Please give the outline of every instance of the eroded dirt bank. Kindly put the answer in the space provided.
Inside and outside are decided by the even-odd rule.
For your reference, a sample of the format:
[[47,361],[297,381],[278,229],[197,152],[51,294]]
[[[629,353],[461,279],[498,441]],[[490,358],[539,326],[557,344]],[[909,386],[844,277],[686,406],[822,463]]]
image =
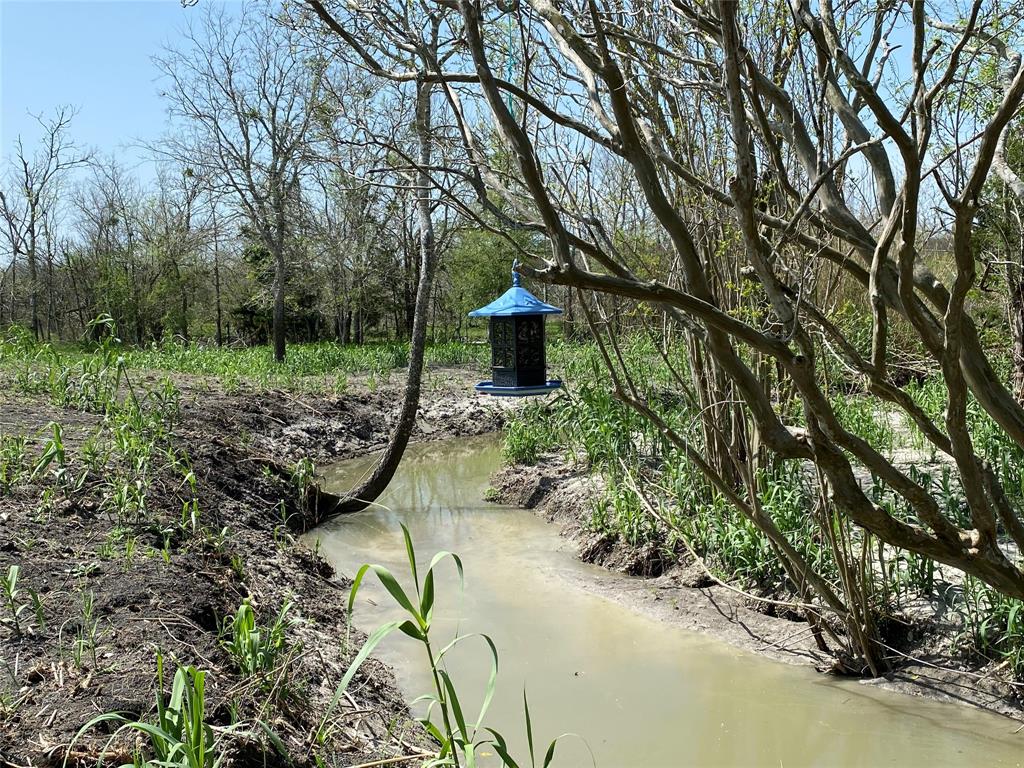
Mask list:
[[[705,633],[740,648],[788,663],[813,666],[822,672],[832,672],[833,658],[817,649],[806,622],[798,614],[769,602],[760,602],[712,581],[704,569],[683,553],[665,553],[654,545],[635,547],[614,535],[593,532],[590,523],[594,504],[601,502],[601,479],[555,455],[546,455],[535,465],[514,465],[503,468],[492,478],[493,501],[534,509],[575,543],[580,559],[616,571],[622,578],[579,583],[580,587],[613,599],[639,612],[678,627]],[[962,702],[1024,721],[1024,688],[1005,673],[1003,665],[960,655],[951,642],[963,627],[936,601],[922,601],[899,620],[905,623],[889,654],[890,674],[861,682],[911,695]]]
[[[48,475],[18,484],[0,498],[0,576],[14,564],[21,569],[15,605],[24,605],[16,627],[5,604],[0,625],[0,766],[61,765],[79,727],[100,713],[119,711],[130,717],[151,714],[155,705],[157,653],[164,655],[165,691],[177,665],[193,665],[206,671],[207,720],[217,729],[242,724],[227,740],[231,765],[313,765],[315,753],[332,765],[348,765],[420,751],[425,737],[411,720],[389,668],[372,659],[364,666],[323,729],[330,699],[362,639],[355,631],[346,643],[347,584],[325,561],[299,544],[292,533],[301,510],[294,486],[264,470],[266,458],[287,466],[304,455],[320,461],[370,452],[384,443],[400,398],[399,384],[335,397],[316,397],[275,391],[226,393],[202,380],[179,380],[180,410],[169,443],[192,463],[198,507],[195,524],[183,526],[182,479],[169,471],[150,479],[145,518],[132,525],[111,516],[103,487],[91,478],[78,490],[48,482]],[[63,425],[69,476],[76,476],[77,455],[102,424],[102,416],[56,407],[8,392],[0,395],[0,435],[26,437],[31,451],[40,452],[53,421]],[[435,382],[425,396],[415,438],[436,438],[492,431],[500,426],[501,415],[490,403],[467,392],[458,375]],[[288,602],[286,642],[282,660],[268,676],[243,675],[225,646],[231,635],[223,629],[244,599],[251,601],[261,625],[268,626]],[[114,728],[108,723],[79,738],[70,753],[73,763],[93,765]],[[105,760],[130,761],[134,737],[117,742]],[[261,722],[274,732],[279,744],[273,747]],[[31,593],[39,596],[38,622]]]

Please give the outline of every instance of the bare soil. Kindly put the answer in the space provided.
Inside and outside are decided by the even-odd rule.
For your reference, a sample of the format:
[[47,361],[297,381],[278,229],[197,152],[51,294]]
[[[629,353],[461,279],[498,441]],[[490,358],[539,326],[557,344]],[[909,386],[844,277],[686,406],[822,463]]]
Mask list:
[[[739,648],[788,663],[812,666],[824,673],[835,672],[834,658],[816,647],[807,624],[799,614],[716,584],[693,559],[654,545],[633,546],[613,534],[595,532],[590,525],[593,505],[600,502],[603,485],[600,477],[553,454],[542,457],[535,465],[510,465],[492,477],[493,501],[530,508],[561,529],[562,534],[575,543],[581,561],[602,565],[623,577],[578,585],[620,602],[636,611],[678,627],[708,634]],[[895,621],[889,634],[891,670],[884,676],[860,681],[905,694],[959,702],[1024,721],[1024,685],[1013,680],[1000,663],[963,655],[952,640],[963,629],[958,620],[938,598],[920,599]]]
[[[204,380],[177,378],[183,405],[173,433],[173,444],[188,451],[197,478],[202,522],[210,536],[171,538],[164,558],[165,535],[181,518],[180,477],[156,477],[149,492],[147,521],[127,533],[135,541],[131,553],[89,486],[78,492],[53,492],[46,483],[24,483],[0,498],[0,572],[19,564],[22,603],[34,589],[42,600],[45,628],[38,627],[31,608],[22,613],[20,634],[9,619],[0,624],[0,766],[35,766],[95,763],[113,728],[94,729],[71,745],[82,725],[100,713],[119,711],[130,717],[146,716],[155,709],[157,651],[165,656],[165,690],[178,663],[207,670],[207,718],[213,725],[245,724],[230,740],[230,765],[313,765],[313,736],[352,657],[364,639],[355,630],[346,644],[347,582],[322,559],[298,544],[292,532],[302,515],[294,488],[264,469],[266,459],[286,465],[305,455],[319,461],[362,454],[383,446],[400,399],[400,375],[392,385],[333,398],[278,392],[226,392]],[[335,765],[349,765],[422,751],[427,736],[412,722],[390,669],[371,658],[351,685],[333,719],[333,740],[319,753]],[[291,601],[290,658],[279,677],[261,686],[239,674],[222,642],[221,625],[249,597],[263,625],[271,622],[285,601]],[[467,393],[464,375],[435,377],[424,399],[416,435],[418,439],[481,433],[499,428],[502,414],[483,398]],[[72,462],[78,445],[101,424],[101,416],[62,409],[14,395],[0,386],[0,434],[26,436],[39,449],[51,420],[62,423]],[[269,746],[256,722],[264,721],[280,739],[284,755]],[[108,760],[131,761],[130,743],[117,743]],[[76,639],[92,635],[86,603],[91,598],[96,652]]]

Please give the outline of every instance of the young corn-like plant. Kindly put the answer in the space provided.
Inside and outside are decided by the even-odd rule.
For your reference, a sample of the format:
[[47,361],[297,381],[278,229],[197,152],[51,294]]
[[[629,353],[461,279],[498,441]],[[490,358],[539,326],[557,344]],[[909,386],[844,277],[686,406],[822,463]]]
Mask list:
[[1024,601],[1006,597],[969,575],[953,596],[954,605],[964,620],[965,636],[969,649],[987,656],[1002,659],[1018,679],[1024,677]]
[[27,472],[27,441],[23,436],[9,435],[0,435],[0,495],[9,493],[15,485],[19,483]]
[[[162,768],[218,768],[227,759],[223,736],[232,732],[236,727],[215,729],[205,721],[205,689],[206,673],[192,666],[180,666],[174,674],[170,698],[165,701],[163,691],[163,657],[157,654],[157,679],[156,716],[152,722],[145,720],[132,720],[119,713],[106,713],[92,719],[79,730],[67,752],[90,730],[104,724],[120,724],[100,751],[100,760],[109,753],[114,742],[120,736],[134,733],[142,744],[141,753],[137,754],[134,761],[121,768],[158,766]],[[63,764],[66,768],[68,761],[67,755]]]
[[238,608],[226,633],[230,633],[229,639],[224,645],[241,672],[247,677],[268,673],[275,669],[278,659],[288,648],[286,632],[288,624],[288,614],[292,606],[292,602],[285,602],[271,626],[265,628],[258,625],[255,612],[247,597]]
[[[422,646],[433,683],[433,690],[415,701],[428,703],[427,710],[420,722],[439,744],[438,755],[423,766],[475,766],[479,749],[486,746],[493,749],[507,768],[520,768],[509,752],[506,740],[499,732],[482,725],[495,691],[498,668],[498,654],[493,641],[484,634],[460,635],[437,651],[432,636],[435,599],[435,568],[449,558],[456,567],[461,587],[464,583],[463,565],[458,555],[445,551],[435,553],[421,579],[417,566],[414,547],[408,530],[403,523],[402,528],[410,575],[414,588],[413,595],[407,592],[390,570],[381,565],[365,564],[357,572],[348,601],[349,627],[356,597],[365,576],[371,571],[409,618],[384,624],[372,632],[353,660],[337,689],[316,733],[316,741],[322,745],[328,736],[334,711],[355,674],[369,655],[383,639],[397,630],[411,638]],[[480,710],[475,720],[466,718],[454,681],[443,665],[446,655],[463,642],[474,637],[482,640],[490,651],[491,667]],[[531,767],[536,765],[531,721],[524,691],[524,706]],[[548,745],[542,764],[546,768],[552,763],[559,736]],[[440,723],[435,722],[434,713],[440,718]]]
[[28,590],[37,627],[41,632],[45,632],[47,626],[45,616],[43,601],[36,590],[29,588]]
[[62,427],[58,422],[50,422],[48,428],[51,432],[51,436],[45,444],[41,455],[37,461],[29,478],[30,483],[37,480],[51,465],[55,464],[54,476],[59,485],[63,483],[67,470],[67,466]]
[[19,637],[22,633],[21,616],[28,606],[20,601],[20,591],[17,586],[21,566],[11,564],[6,575],[0,581],[0,587],[3,591],[3,595],[8,611],[8,615],[12,623],[15,632]]

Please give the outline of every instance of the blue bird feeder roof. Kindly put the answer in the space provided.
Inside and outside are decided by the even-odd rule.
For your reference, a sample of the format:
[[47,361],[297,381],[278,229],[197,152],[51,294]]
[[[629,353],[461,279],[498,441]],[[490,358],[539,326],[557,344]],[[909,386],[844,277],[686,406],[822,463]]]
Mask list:
[[542,314],[561,314],[562,310],[542,301],[520,286],[520,275],[513,270],[513,286],[497,299],[485,306],[469,312],[469,317],[513,316]]

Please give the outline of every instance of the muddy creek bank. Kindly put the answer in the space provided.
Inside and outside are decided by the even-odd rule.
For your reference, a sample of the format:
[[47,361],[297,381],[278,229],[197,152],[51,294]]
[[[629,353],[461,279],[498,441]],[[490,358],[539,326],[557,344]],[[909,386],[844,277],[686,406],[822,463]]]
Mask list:
[[[458,552],[466,564],[466,590],[461,596],[453,573],[438,582],[438,616],[450,635],[485,631],[494,638],[501,656],[498,690],[488,721],[522,751],[524,740],[521,698],[524,685],[529,693],[537,740],[544,742],[565,730],[580,734],[601,766],[770,765],[1019,765],[1024,757],[1017,723],[982,711],[893,693],[852,681],[823,677],[810,669],[779,664],[631,610],[606,595],[646,589],[644,582],[580,562],[556,529],[524,509],[489,504],[480,500],[501,460],[496,440],[485,437],[414,446],[379,507],[328,523],[306,537],[340,571],[350,575],[363,561],[379,562],[402,574],[405,555],[397,523],[408,525],[423,561],[442,548]],[[428,690],[430,682],[417,648],[397,637],[377,654],[392,665],[409,701]],[[475,712],[489,670],[483,652],[468,649],[448,664],[469,710]],[[369,588],[358,600],[355,622],[365,630],[397,616],[383,590]],[[343,491],[371,466],[372,458],[338,464],[328,475],[329,489]],[[578,738],[560,744],[558,766],[591,765],[587,749]],[[731,606],[721,606],[729,621],[765,645],[764,627],[746,624]]]
[[[29,589],[40,595],[44,624],[25,608],[22,631],[0,618],[0,765],[62,765],[79,727],[101,712],[119,711],[133,717],[151,717],[156,695],[156,655],[162,653],[170,676],[177,665],[193,665],[207,672],[207,722],[220,728],[237,719],[250,726],[260,719],[275,731],[285,754],[269,744],[257,727],[244,727],[224,743],[229,766],[311,765],[326,752],[328,766],[388,758],[426,744],[418,725],[408,723],[407,711],[390,669],[375,659],[366,665],[335,714],[331,737],[318,747],[313,737],[352,655],[344,650],[346,583],[292,535],[303,512],[289,480],[263,471],[268,459],[287,467],[305,455],[320,460],[363,453],[385,442],[401,395],[398,384],[334,396],[224,388],[208,378],[174,376],[181,403],[167,439],[157,447],[190,458],[198,504],[194,524],[182,523],[182,495],[191,492],[173,467],[154,459],[144,511],[127,524],[110,512],[109,473],[90,475],[79,489],[54,485],[50,473],[22,481],[0,497],[0,572],[19,566],[20,603],[28,604]],[[68,474],[81,475],[83,446],[96,435],[110,440],[103,415],[54,406],[38,398],[12,394],[0,371],[0,437],[25,439],[31,455],[40,452],[54,422],[63,425]],[[261,625],[267,626],[285,603],[291,603],[286,662],[274,674],[289,691],[270,706],[262,682],[243,676],[225,646],[224,624],[246,598],[251,601]],[[467,389],[457,376],[435,376],[417,423],[416,438],[458,435],[497,428],[501,417],[482,398],[461,403],[456,396]],[[69,764],[95,765],[111,732],[98,728],[75,741]],[[105,761],[131,761],[131,738],[112,742]],[[135,385],[140,392],[157,385],[162,373],[136,372]]]
[[[534,465],[516,464],[502,467],[492,478],[491,497],[507,504],[528,508],[557,526],[561,534],[572,542],[580,559],[620,573],[646,577],[618,583],[587,582],[586,588],[621,602],[658,620],[709,634],[739,648],[793,664],[810,665],[825,673],[834,670],[834,658],[816,648],[801,616],[795,612],[782,612],[789,621],[779,619],[777,608],[715,582],[685,550],[672,553],[656,544],[631,545],[615,533],[596,532],[590,524],[594,506],[603,502],[604,479],[559,455],[547,454]],[[898,692],[974,706],[1024,722],[1024,689],[1003,663],[964,653],[957,640],[966,629],[961,614],[938,597],[921,596],[906,603],[896,621],[902,627],[885,654],[891,666],[884,676],[860,682]]]

